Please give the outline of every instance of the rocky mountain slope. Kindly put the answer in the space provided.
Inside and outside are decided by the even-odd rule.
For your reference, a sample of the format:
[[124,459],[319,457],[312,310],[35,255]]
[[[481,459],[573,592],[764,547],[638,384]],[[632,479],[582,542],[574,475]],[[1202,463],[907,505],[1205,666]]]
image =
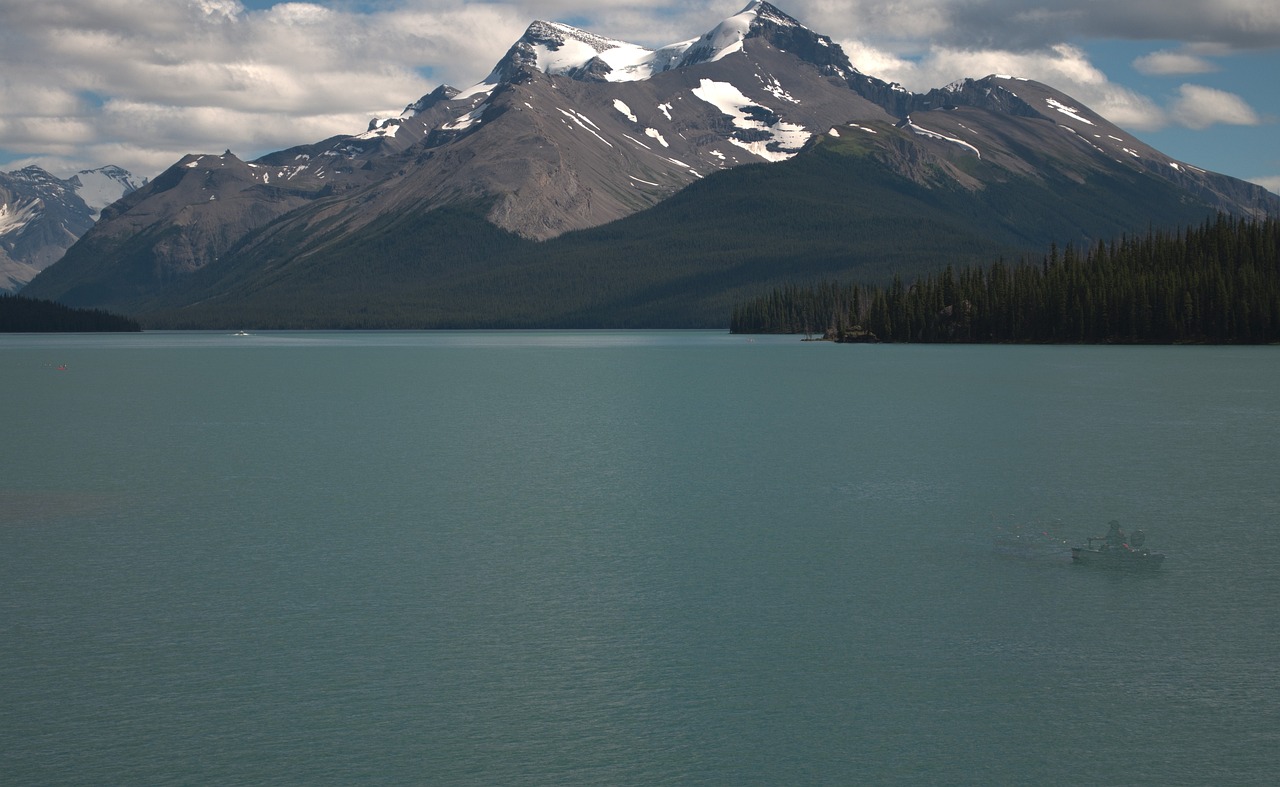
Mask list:
[[[890,264],[866,250],[886,245],[860,217],[915,190],[922,194],[902,204],[933,216],[965,214],[966,242],[978,254],[1092,238],[1197,218],[1217,210],[1244,214],[1280,210],[1280,200],[1263,189],[1160,154],[1063,93],[1040,83],[997,75],[916,94],[857,71],[832,39],[809,30],[769,3],[754,2],[704,35],[653,51],[553,22],[534,22],[481,83],[463,91],[445,85],[412,104],[398,118],[375,120],[363,134],[334,138],[245,162],[230,153],[189,156],[111,208],[60,263],[29,285],[34,296],[145,314],[189,310],[215,320],[209,303],[245,315],[292,310],[308,291],[314,310],[350,309],[354,290],[363,300],[366,313],[385,313],[388,300],[403,300],[404,280],[354,273],[352,258],[391,249],[418,272],[424,291],[443,291],[445,279],[464,293],[477,287],[498,287],[490,271],[509,265],[528,283],[553,238],[559,248],[582,248],[581,231],[641,217],[690,187],[752,163],[813,177],[807,168],[783,166],[834,148],[858,160],[867,191],[884,196],[859,208],[847,195],[848,213],[822,232],[839,234],[840,225],[860,225],[861,236],[847,238],[838,262],[808,275],[856,274],[860,264]],[[694,257],[658,237],[636,244],[630,266],[651,274],[637,279],[635,287],[673,286],[672,281],[699,275]],[[811,233],[796,237],[794,224],[769,220],[769,212],[744,231],[783,245],[802,258],[813,243],[826,242]],[[732,221],[729,204],[742,196],[701,188],[712,218],[700,229],[713,237]],[[929,258],[911,251],[920,238],[897,236],[899,269],[943,264],[935,238],[925,239]],[[484,256],[445,240],[464,226],[475,236],[497,230],[502,239]],[[750,287],[777,276],[761,267],[743,279],[728,276],[721,291]],[[767,205],[792,187],[775,183],[751,195],[751,206]],[[424,300],[414,317],[394,324],[438,325]],[[1047,215],[1067,202],[1074,221],[1065,226]],[[260,307],[247,313],[232,306],[251,294]],[[842,186],[820,180],[805,187],[812,193]],[[922,204],[943,201],[952,213],[931,213]],[[919,220],[907,222],[922,233],[943,231]],[[619,232],[646,226],[644,220],[621,222]],[[333,292],[317,292],[317,281],[332,281]],[[397,314],[413,315],[413,304],[399,304]],[[586,275],[557,267],[554,277]],[[472,313],[477,324],[501,323]],[[478,229],[470,217],[482,218],[488,229]]]
[[66,180],[58,178],[38,167],[32,166],[18,171],[0,174],[0,291],[16,290],[26,284],[39,272],[62,257],[66,250],[94,224],[103,208],[139,187],[136,179],[124,169],[112,166],[83,171]]

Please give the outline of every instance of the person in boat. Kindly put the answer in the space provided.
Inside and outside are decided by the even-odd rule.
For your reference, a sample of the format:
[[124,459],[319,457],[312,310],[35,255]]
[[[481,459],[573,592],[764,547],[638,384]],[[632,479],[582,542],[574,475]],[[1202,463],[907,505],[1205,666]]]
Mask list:
[[1105,542],[1109,547],[1118,548],[1126,546],[1126,534],[1121,528],[1118,520],[1111,520],[1109,523],[1109,529],[1105,537]]

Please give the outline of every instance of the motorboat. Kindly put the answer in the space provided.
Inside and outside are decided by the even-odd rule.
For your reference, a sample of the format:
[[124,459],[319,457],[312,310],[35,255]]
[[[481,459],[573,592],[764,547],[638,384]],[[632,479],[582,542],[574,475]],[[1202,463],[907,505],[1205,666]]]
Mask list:
[[1145,532],[1138,530],[1128,537],[1120,527],[1118,521],[1112,520],[1109,524],[1110,529],[1106,535],[1087,538],[1085,546],[1071,547],[1072,561],[1082,564],[1110,568],[1137,569],[1151,569],[1158,568],[1165,558],[1164,553],[1154,552],[1145,547]]

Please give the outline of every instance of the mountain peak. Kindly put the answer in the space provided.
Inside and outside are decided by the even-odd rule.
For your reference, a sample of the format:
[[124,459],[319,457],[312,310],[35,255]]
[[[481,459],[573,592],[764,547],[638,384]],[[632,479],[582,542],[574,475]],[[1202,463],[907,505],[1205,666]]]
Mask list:
[[493,85],[516,78],[521,72],[539,72],[593,81],[633,81],[646,79],[654,73],[654,63],[661,59],[653,50],[631,43],[598,35],[567,24],[538,20],[529,25],[522,37],[512,46],[483,84]]
[[95,169],[83,170],[72,178],[78,194],[92,211],[95,218],[99,215],[102,209],[146,184],[146,178],[139,182],[132,173],[118,166],[107,165]]
[[763,0],[753,0],[738,14],[754,14],[759,20],[777,25],[804,27],[800,22],[787,14],[777,7]]
[[724,20],[694,43],[681,60],[680,65],[685,66],[706,62],[713,62],[742,50],[745,40],[752,37],[770,38],[770,33],[789,28],[807,31],[799,22],[776,7],[762,0],[754,0],[739,13]]
[[641,48],[627,42],[609,38],[563,23],[537,20],[530,24],[521,40],[546,46],[553,51],[572,43],[578,43],[586,46],[597,54],[621,47],[634,48]]
[[616,82],[641,81],[670,69],[717,61],[742,49],[745,39],[760,37],[780,48],[796,52],[820,67],[833,66],[843,71],[853,71],[842,51],[826,36],[818,35],[775,6],[763,0],[753,0],[738,13],[724,20],[709,32],[697,38],[668,45],[656,50],[600,35],[563,23],[538,20],[532,23],[481,85],[491,86],[515,79],[522,73],[539,72],[587,81]]

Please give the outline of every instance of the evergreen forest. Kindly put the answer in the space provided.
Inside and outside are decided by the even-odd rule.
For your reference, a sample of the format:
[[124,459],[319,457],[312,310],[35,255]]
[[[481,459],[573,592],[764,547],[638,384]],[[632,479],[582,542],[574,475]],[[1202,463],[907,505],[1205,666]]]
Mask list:
[[814,286],[786,285],[733,308],[730,332],[818,334],[836,341],[1024,343],[1162,343],[1256,344],[1280,342],[1280,219],[1248,220],[1222,214],[1182,231],[1149,231],[1145,235],[1104,242],[1086,250],[1054,247],[1038,261],[1026,258],[1012,266],[1001,260],[984,267],[952,267],[905,283],[900,275],[885,285],[827,283]]
[[77,309],[52,301],[28,298],[20,295],[0,294],[0,333],[95,332],[137,332],[141,330],[139,324],[131,319],[97,309]]

